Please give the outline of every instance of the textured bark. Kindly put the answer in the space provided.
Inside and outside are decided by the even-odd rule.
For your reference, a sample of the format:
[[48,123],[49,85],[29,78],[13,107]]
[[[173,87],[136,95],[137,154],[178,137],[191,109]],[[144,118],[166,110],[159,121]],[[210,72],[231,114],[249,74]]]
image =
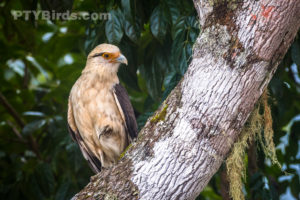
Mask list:
[[112,168],[104,170],[92,178],[90,183],[72,199],[194,199],[203,189],[219,168],[232,146],[257,101],[272,77],[279,63],[290,45],[300,26],[300,0],[230,1],[194,0],[195,8],[199,14],[202,30],[194,46],[193,59],[184,77],[158,110],[153,118],[148,120],[145,126],[140,133],[138,140],[132,145],[117,165]]

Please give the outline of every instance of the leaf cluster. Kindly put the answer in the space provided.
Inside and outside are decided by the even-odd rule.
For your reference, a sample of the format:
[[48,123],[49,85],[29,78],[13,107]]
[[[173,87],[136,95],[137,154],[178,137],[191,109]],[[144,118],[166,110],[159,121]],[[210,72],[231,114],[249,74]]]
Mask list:
[[[110,0],[100,1],[62,0],[41,0],[37,1],[13,0],[2,0],[0,4],[0,86],[0,194],[2,199],[68,199],[88,183],[92,173],[76,144],[72,142],[66,127],[67,103],[69,92],[84,67],[87,54],[97,45],[103,42],[117,44],[128,60],[129,66],[120,68],[119,75],[121,81],[128,91],[138,119],[139,127],[143,126],[147,118],[151,116],[183,76],[191,59],[193,45],[200,31],[196,13],[192,1],[168,0],[153,1],[139,0]],[[267,192],[274,194],[273,189],[280,185],[275,199],[285,193],[288,188],[296,198],[299,186],[299,172],[295,166],[299,165],[299,123],[295,117],[300,114],[300,85],[299,76],[300,56],[299,39],[297,39],[290,49],[270,85],[271,94],[276,100],[272,105],[274,138],[279,161],[293,176],[289,179],[278,170],[268,164],[260,150],[257,155],[258,165],[257,176],[252,176],[245,189],[249,194],[253,192],[260,198]],[[110,13],[110,20],[51,20],[35,19],[32,13],[27,21],[24,16],[15,20],[11,12],[24,10],[66,12]],[[219,174],[217,174],[198,199],[221,199]],[[267,178],[269,188],[260,188]]]

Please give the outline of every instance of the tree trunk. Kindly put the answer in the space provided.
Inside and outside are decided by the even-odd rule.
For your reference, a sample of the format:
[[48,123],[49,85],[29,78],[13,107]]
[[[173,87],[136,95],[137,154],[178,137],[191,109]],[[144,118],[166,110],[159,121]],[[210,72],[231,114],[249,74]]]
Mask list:
[[267,0],[263,1],[249,0],[244,2],[231,0],[225,1],[194,0],[194,4],[200,18],[202,30],[194,46],[193,59],[184,77],[151,119],[148,119],[137,140],[129,149],[117,165],[109,169],[105,169],[97,175],[91,178],[91,182],[72,199],[194,199],[203,189],[219,168],[232,146],[257,101],[272,77],[279,63],[288,49],[300,26],[300,0]]

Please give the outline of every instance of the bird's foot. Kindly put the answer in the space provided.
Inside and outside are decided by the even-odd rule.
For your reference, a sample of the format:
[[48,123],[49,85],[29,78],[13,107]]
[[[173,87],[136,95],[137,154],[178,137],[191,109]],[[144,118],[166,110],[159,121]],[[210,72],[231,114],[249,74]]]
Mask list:
[[112,129],[109,125],[107,125],[97,130],[97,133],[99,140],[101,136],[104,135],[110,134],[113,130]]

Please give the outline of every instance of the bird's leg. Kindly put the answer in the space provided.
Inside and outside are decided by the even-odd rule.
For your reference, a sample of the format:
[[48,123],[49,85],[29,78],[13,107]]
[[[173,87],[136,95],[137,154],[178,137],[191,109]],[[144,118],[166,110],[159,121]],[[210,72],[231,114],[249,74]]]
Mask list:
[[109,125],[105,125],[107,126],[102,127],[97,130],[97,135],[100,140],[100,138],[103,134],[104,135],[110,134],[113,130]]

